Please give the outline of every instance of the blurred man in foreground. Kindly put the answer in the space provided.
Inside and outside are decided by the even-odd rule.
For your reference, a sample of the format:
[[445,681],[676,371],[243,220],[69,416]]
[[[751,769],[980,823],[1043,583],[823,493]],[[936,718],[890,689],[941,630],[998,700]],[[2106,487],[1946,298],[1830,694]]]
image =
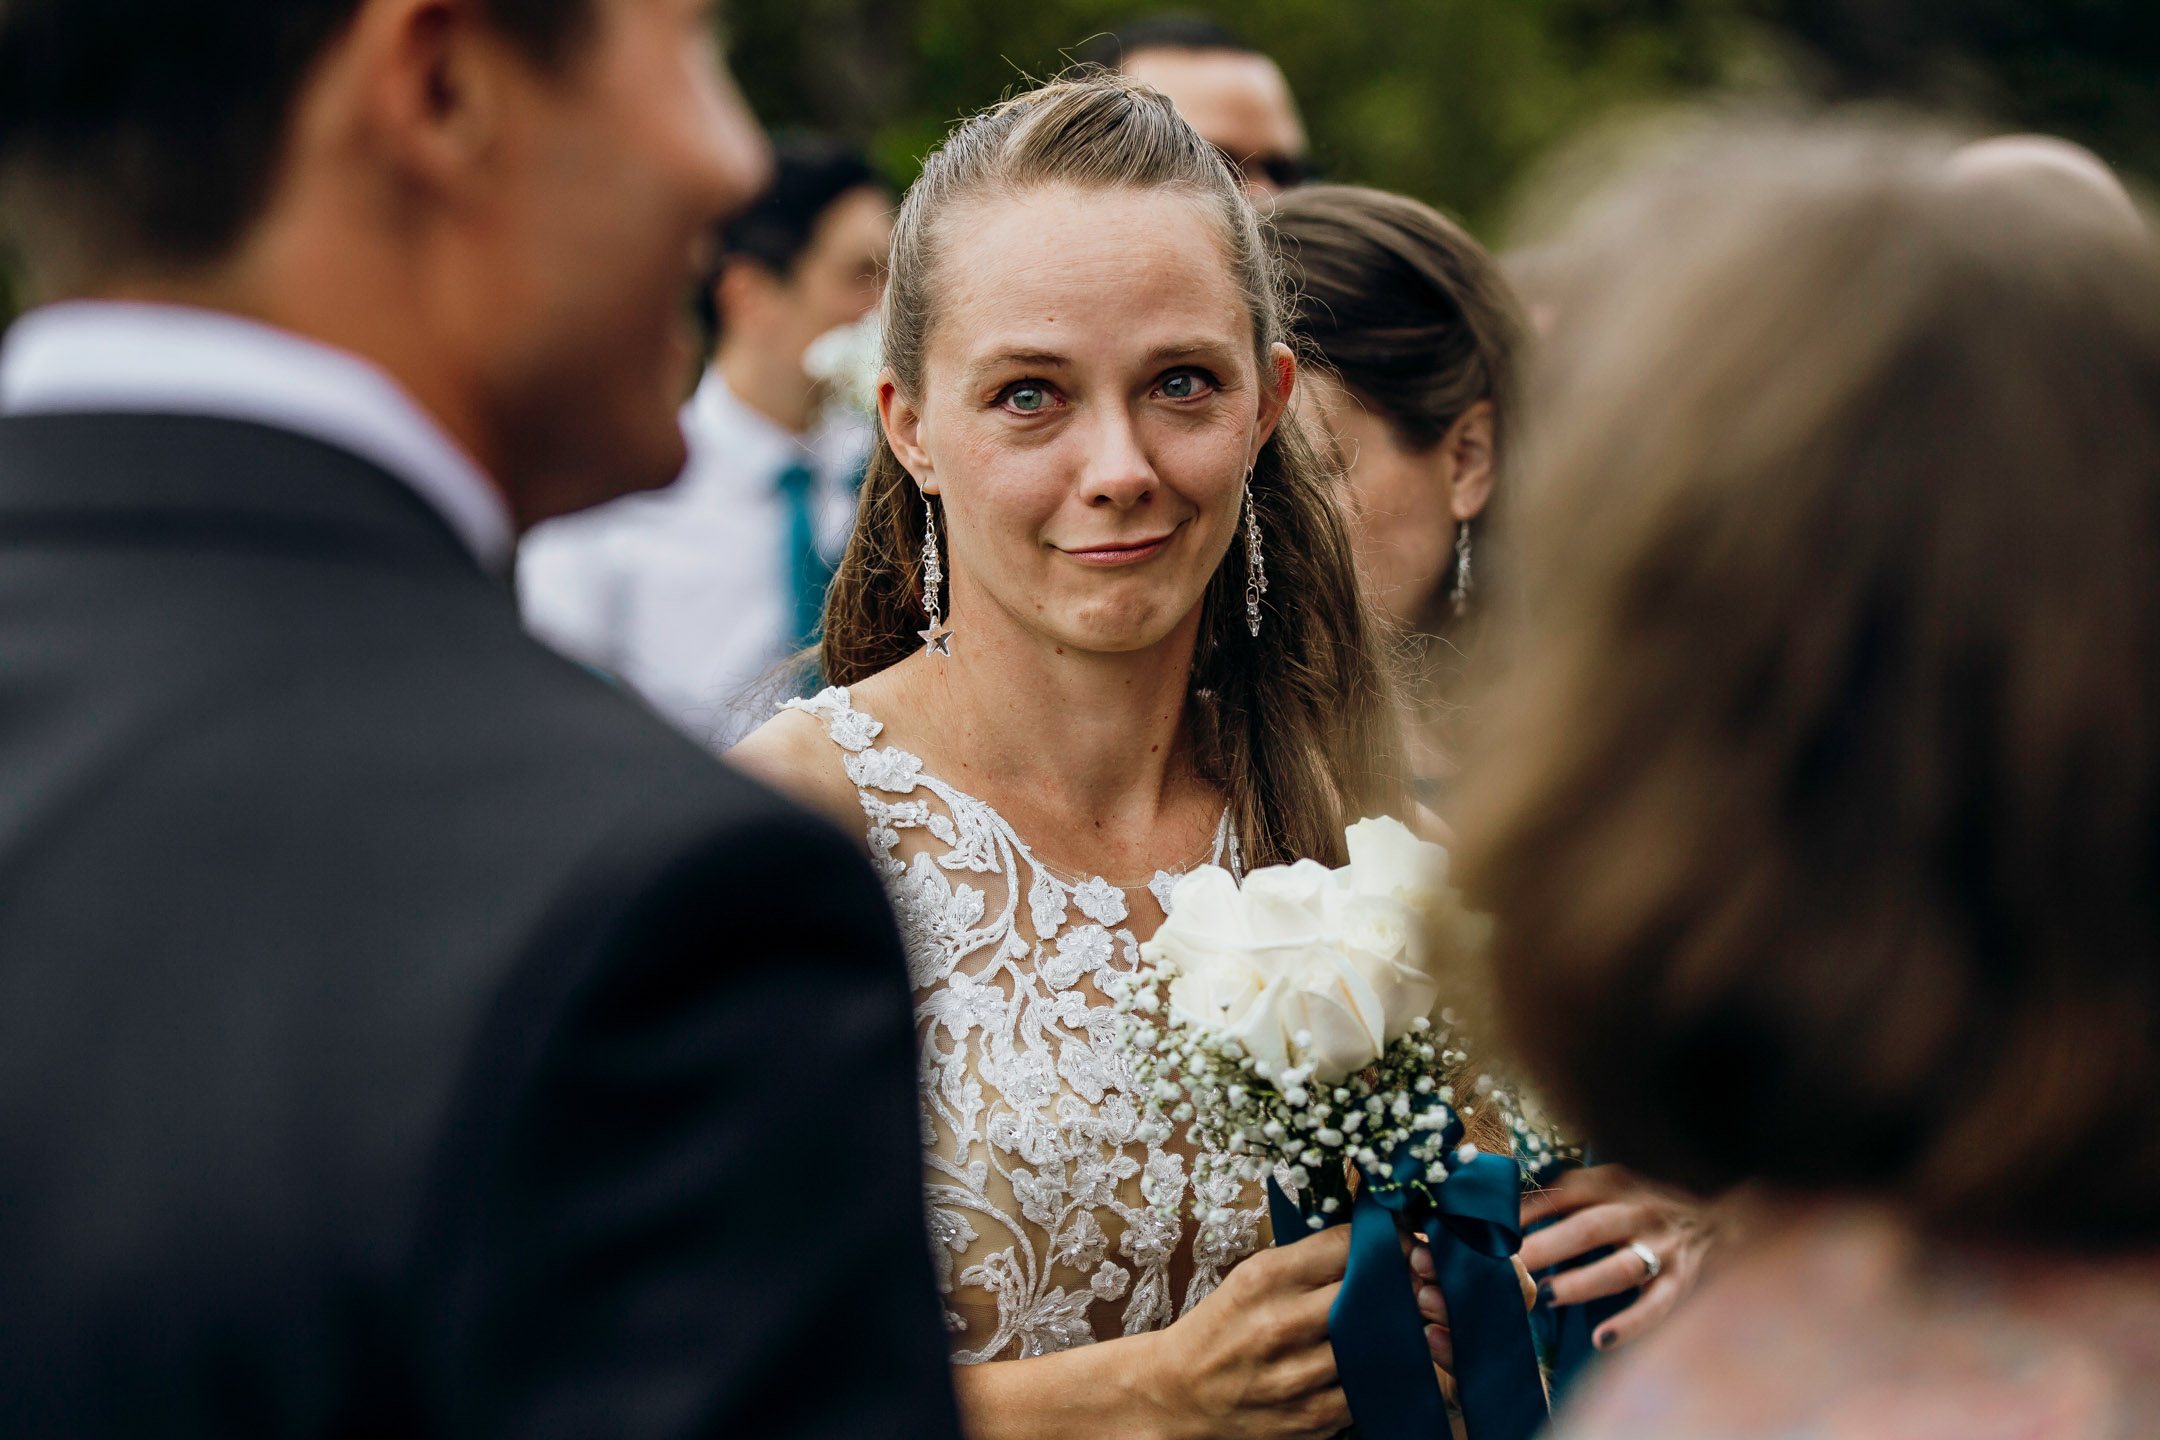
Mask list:
[[820,337],[864,320],[877,306],[890,235],[891,196],[861,156],[802,138],[777,141],[775,176],[764,197],[722,231],[720,265],[701,297],[717,343],[711,366],[682,416],[690,463],[675,485],[548,523],[530,535],[519,550],[518,587],[529,627],[557,648],[627,682],[670,721],[722,751],[766,716],[757,703],[761,677],[816,635],[826,588],[853,525],[857,485],[870,440],[868,416],[829,399],[805,370],[805,353]]
[[1119,70],[1164,92],[1190,124],[1238,167],[1255,198],[1273,196],[1310,178],[1307,137],[1287,80],[1276,62],[1231,30],[1208,22],[1178,18],[1162,18],[1140,22],[1090,41],[1077,52],[1080,60]]
[[[888,910],[859,851],[831,828],[718,763],[605,684],[524,636],[503,573],[518,529],[671,477],[684,460],[675,402],[691,349],[679,309],[707,229],[763,185],[765,148],[720,67],[700,0],[12,0],[0,9],[0,170],[45,307],[17,322],[0,359],[0,1117],[0,1431],[15,1440],[115,1437],[950,1437],[955,1425],[921,1211],[907,986]],[[846,1186],[789,1171],[805,1126],[835,1134]]]

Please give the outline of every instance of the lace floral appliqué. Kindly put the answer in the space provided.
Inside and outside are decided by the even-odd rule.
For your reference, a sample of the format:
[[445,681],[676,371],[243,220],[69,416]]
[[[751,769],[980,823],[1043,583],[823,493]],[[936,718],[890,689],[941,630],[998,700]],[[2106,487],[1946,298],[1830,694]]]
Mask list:
[[[1140,1119],[1106,987],[1140,960],[1125,893],[1097,876],[1070,884],[1047,869],[993,808],[925,773],[917,756],[876,744],[883,725],[852,706],[845,688],[787,703],[822,720],[860,794],[872,856],[895,906],[916,991],[921,1111],[931,1240],[956,1363],[1040,1355],[1091,1342],[1099,1332],[1131,1334],[1160,1327],[1210,1292],[1226,1269],[1258,1246],[1263,1208],[1255,1194],[1212,1197],[1239,1217],[1205,1247],[1150,1211],[1152,1202],[1183,1197],[1191,1180],[1183,1156],[1133,1137]],[[1181,1307],[1173,1305],[1171,1271],[1182,1246],[1191,1265]],[[1215,863],[1237,864],[1226,816],[1216,840]],[[1163,909],[1178,875],[1160,871],[1148,888]]]

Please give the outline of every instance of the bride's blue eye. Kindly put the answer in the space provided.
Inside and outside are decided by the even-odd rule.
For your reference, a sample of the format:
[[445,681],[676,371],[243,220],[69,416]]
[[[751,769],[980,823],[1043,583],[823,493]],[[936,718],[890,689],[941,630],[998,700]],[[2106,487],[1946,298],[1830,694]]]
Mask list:
[[1201,372],[1189,370],[1175,371],[1163,380],[1160,388],[1163,394],[1173,400],[1187,400],[1197,398],[1205,394],[1210,387],[1209,378]]
[[1005,394],[1005,403],[1018,413],[1029,414],[1039,413],[1050,405],[1050,394],[1043,386],[1023,384],[1012,388]]

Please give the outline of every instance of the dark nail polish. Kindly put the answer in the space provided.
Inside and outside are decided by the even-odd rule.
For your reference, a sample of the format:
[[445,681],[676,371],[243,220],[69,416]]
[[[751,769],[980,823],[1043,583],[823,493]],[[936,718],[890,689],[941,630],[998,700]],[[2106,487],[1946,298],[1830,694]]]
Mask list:
[[1548,1280],[1538,1283],[1536,1294],[1537,1301],[1549,1307],[1554,1303],[1552,1286]]
[[1611,1348],[1615,1337],[1611,1331],[1598,1331],[1593,1338],[1593,1343],[1598,1350],[1603,1351]]

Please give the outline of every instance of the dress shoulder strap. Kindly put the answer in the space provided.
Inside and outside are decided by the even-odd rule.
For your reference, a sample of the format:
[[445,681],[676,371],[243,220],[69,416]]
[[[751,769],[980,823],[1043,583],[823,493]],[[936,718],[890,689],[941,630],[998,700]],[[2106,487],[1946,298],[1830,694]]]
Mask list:
[[780,708],[784,710],[796,710],[811,715],[823,724],[830,739],[842,749],[853,754],[859,754],[870,748],[884,728],[881,722],[853,707],[847,687],[833,686],[823,689],[814,697],[788,699]]
[[874,744],[884,729],[883,723],[852,705],[847,687],[829,687],[812,698],[787,700],[780,708],[800,710],[818,719],[841,752],[842,767],[850,780],[864,794],[865,810],[872,809],[872,791],[901,795],[911,794],[925,779],[921,759],[903,750]]

